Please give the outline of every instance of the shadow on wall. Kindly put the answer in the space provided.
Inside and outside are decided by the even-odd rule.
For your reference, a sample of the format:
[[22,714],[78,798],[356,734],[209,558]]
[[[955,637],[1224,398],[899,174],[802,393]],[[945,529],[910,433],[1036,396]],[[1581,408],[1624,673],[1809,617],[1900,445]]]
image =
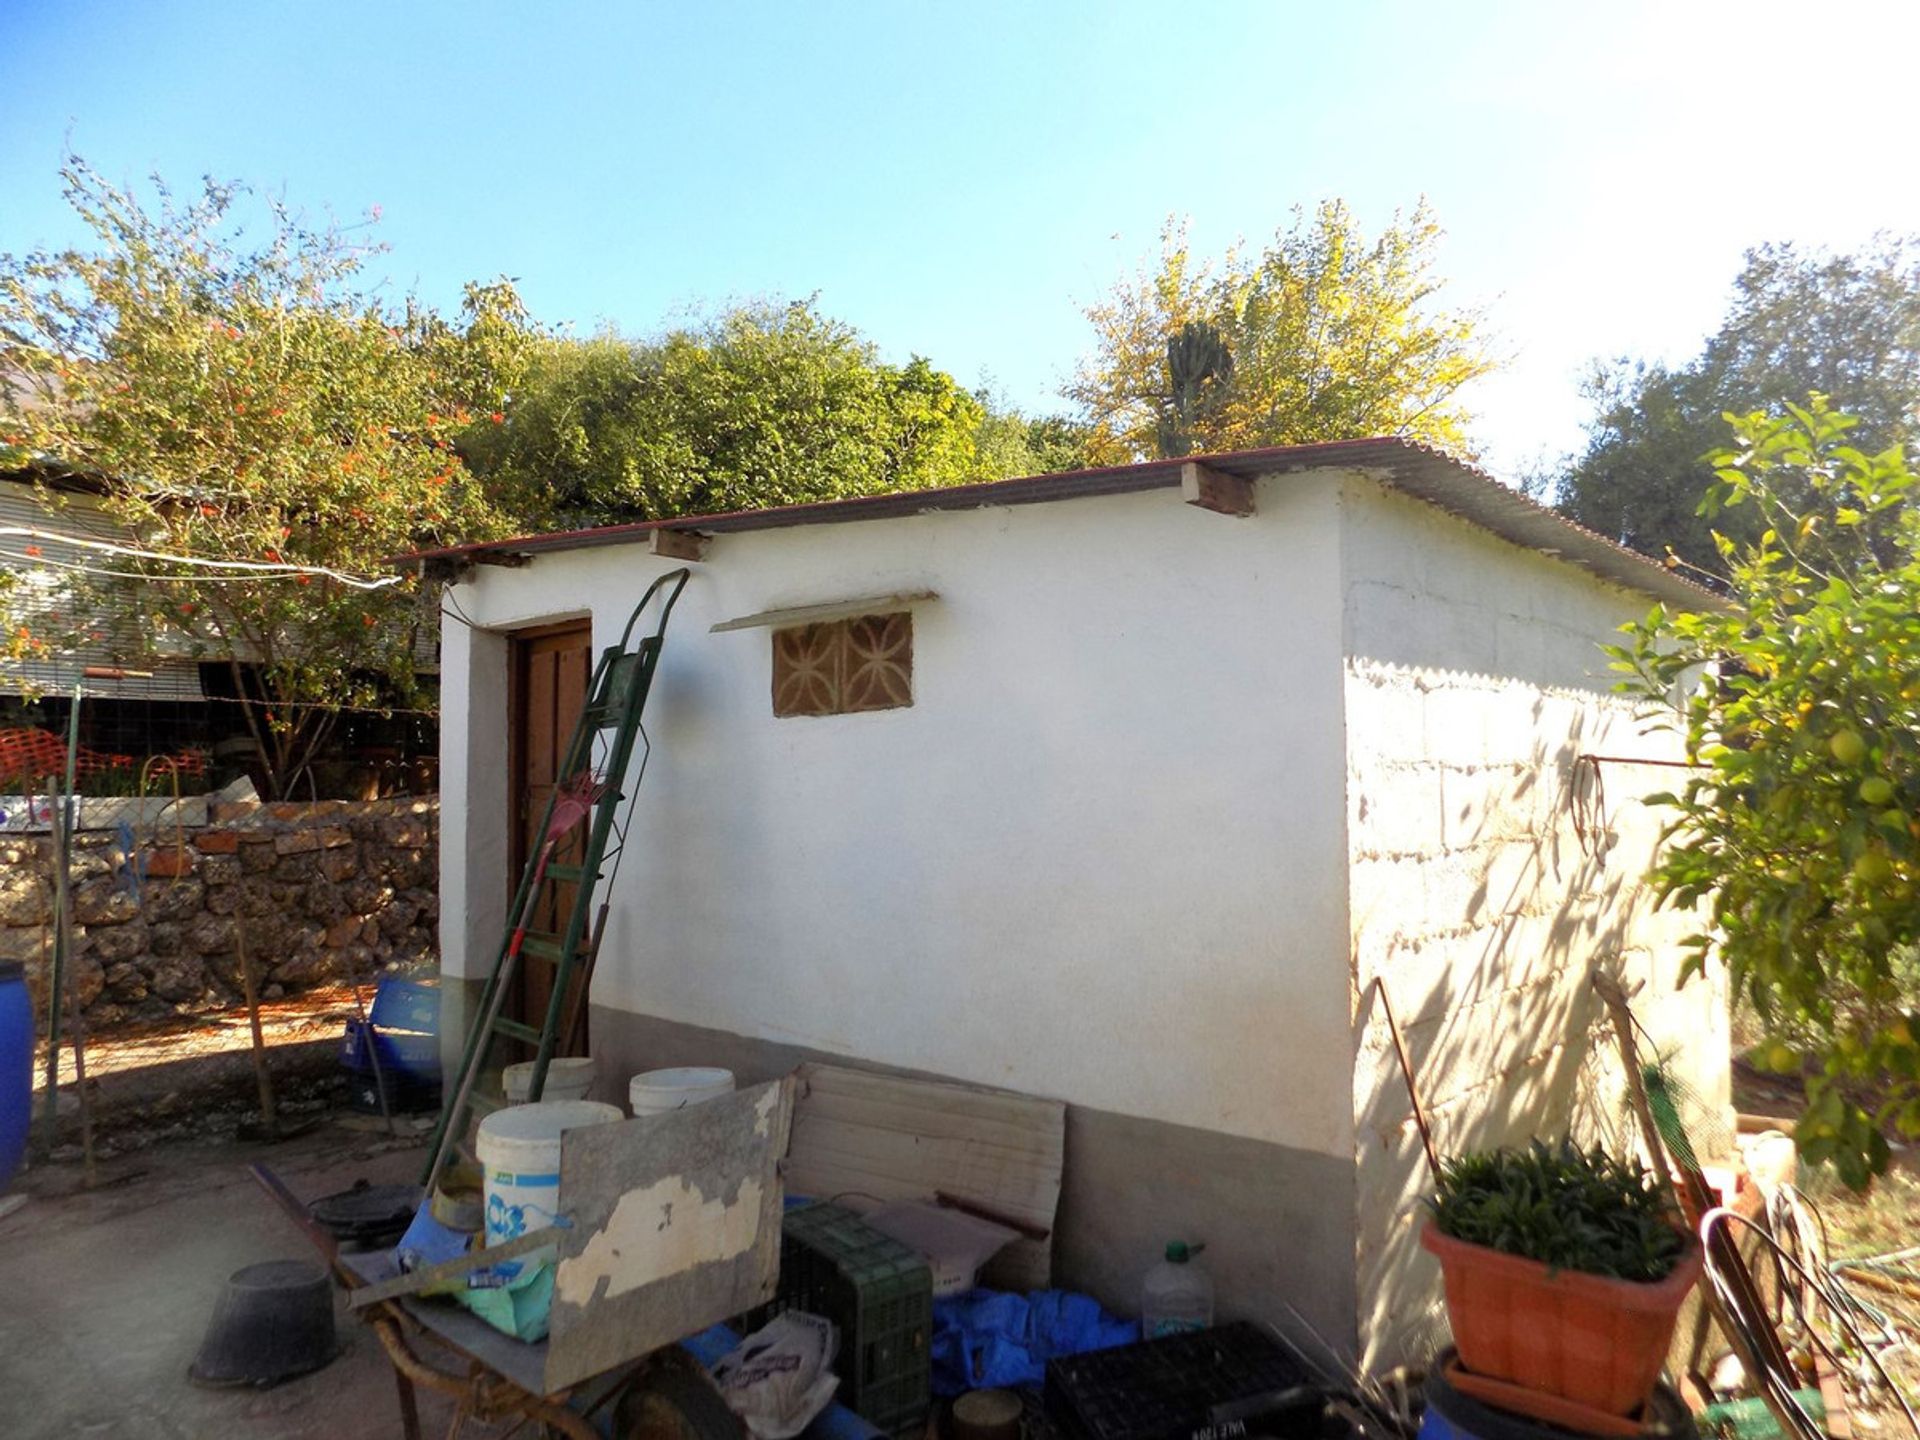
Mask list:
[[[1635,1010],[1698,1102],[1688,1119],[1698,1135],[1723,1123],[1726,1089],[1724,1003],[1713,1013],[1718,983],[1697,983],[1678,993],[1674,941],[1691,927],[1690,912],[1659,912],[1643,883],[1661,822],[1638,798],[1664,784],[1646,767],[1602,777],[1579,756],[1632,735],[1632,717],[1618,702],[1585,693],[1534,690],[1520,726],[1521,688],[1483,677],[1437,676],[1356,668],[1359,685],[1504,691],[1509,736],[1528,742],[1463,750],[1452,735],[1397,745],[1400,754],[1362,763],[1350,796],[1356,1048],[1357,1279],[1363,1364],[1421,1361],[1446,1337],[1437,1266],[1416,1242],[1432,1184],[1374,981],[1387,986],[1440,1154],[1564,1135],[1617,1147],[1634,1143],[1622,1074],[1589,973],[1600,965],[1640,991]],[[1382,814],[1396,772],[1424,817]]]

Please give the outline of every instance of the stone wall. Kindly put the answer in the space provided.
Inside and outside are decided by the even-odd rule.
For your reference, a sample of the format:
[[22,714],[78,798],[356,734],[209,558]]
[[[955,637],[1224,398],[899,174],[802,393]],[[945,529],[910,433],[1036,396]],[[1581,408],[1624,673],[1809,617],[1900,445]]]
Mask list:
[[[241,940],[266,999],[349,975],[365,977],[382,965],[430,960],[437,956],[437,799],[405,798],[379,801],[213,805],[205,827],[147,829],[138,834],[130,857],[113,831],[77,834],[71,868],[76,945],[74,974],[90,1028],[230,1006],[243,996],[237,957]],[[54,897],[52,841],[43,835],[0,839],[0,959],[24,962],[39,1024],[45,1025]]]

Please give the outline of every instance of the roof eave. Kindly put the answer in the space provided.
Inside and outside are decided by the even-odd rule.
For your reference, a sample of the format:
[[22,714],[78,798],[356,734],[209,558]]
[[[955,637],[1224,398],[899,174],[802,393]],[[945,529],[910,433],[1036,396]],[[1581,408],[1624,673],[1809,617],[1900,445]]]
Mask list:
[[1179,487],[1183,465],[1196,462],[1245,480],[1328,468],[1356,470],[1522,548],[1561,559],[1601,579],[1686,609],[1731,608],[1726,598],[1609,539],[1571,521],[1459,459],[1398,436],[1371,438],[1208,454],[918,491],[900,492],[709,515],[684,516],[422,550],[395,559],[396,564],[524,563],[537,555],[636,542],[661,529],[716,534],[902,517],[936,512],[1021,505]]

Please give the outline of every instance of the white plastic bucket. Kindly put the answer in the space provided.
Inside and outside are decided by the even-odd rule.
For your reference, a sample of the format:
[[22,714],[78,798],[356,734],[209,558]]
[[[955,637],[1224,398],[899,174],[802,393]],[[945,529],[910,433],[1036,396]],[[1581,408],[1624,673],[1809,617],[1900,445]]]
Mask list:
[[[624,1119],[617,1106],[580,1099],[509,1106],[484,1117],[478,1130],[476,1148],[483,1175],[485,1202],[485,1245],[495,1245],[552,1224],[557,1214],[562,1134],[568,1130]],[[536,1261],[549,1253],[544,1251],[528,1258]]]
[[[550,1062],[541,1101],[581,1100],[586,1098],[595,1076],[595,1061],[590,1057],[555,1057]],[[527,1104],[535,1063],[528,1061],[509,1065],[503,1070],[503,1085],[508,1104]]]
[[644,1072],[631,1077],[629,1089],[629,1100],[632,1114],[637,1117],[666,1113],[732,1092],[736,1085],[732,1070],[715,1067],[679,1067]]

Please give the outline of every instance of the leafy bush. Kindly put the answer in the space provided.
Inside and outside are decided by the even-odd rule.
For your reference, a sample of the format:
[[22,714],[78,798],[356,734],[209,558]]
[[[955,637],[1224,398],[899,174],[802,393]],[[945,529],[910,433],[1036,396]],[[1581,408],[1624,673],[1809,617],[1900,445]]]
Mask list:
[[1639,1282],[1658,1281],[1670,1273],[1686,1245],[1667,1198],[1640,1164],[1614,1159],[1597,1147],[1583,1152],[1568,1139],[1553,1147],[1535,1139],[1527,1150],[1501,1149],[1455,1157],[1443,1165],[1440,1194],[1428,1202],[1440,1232],[1455,1239],[1540,1262],[1551,1267]]

